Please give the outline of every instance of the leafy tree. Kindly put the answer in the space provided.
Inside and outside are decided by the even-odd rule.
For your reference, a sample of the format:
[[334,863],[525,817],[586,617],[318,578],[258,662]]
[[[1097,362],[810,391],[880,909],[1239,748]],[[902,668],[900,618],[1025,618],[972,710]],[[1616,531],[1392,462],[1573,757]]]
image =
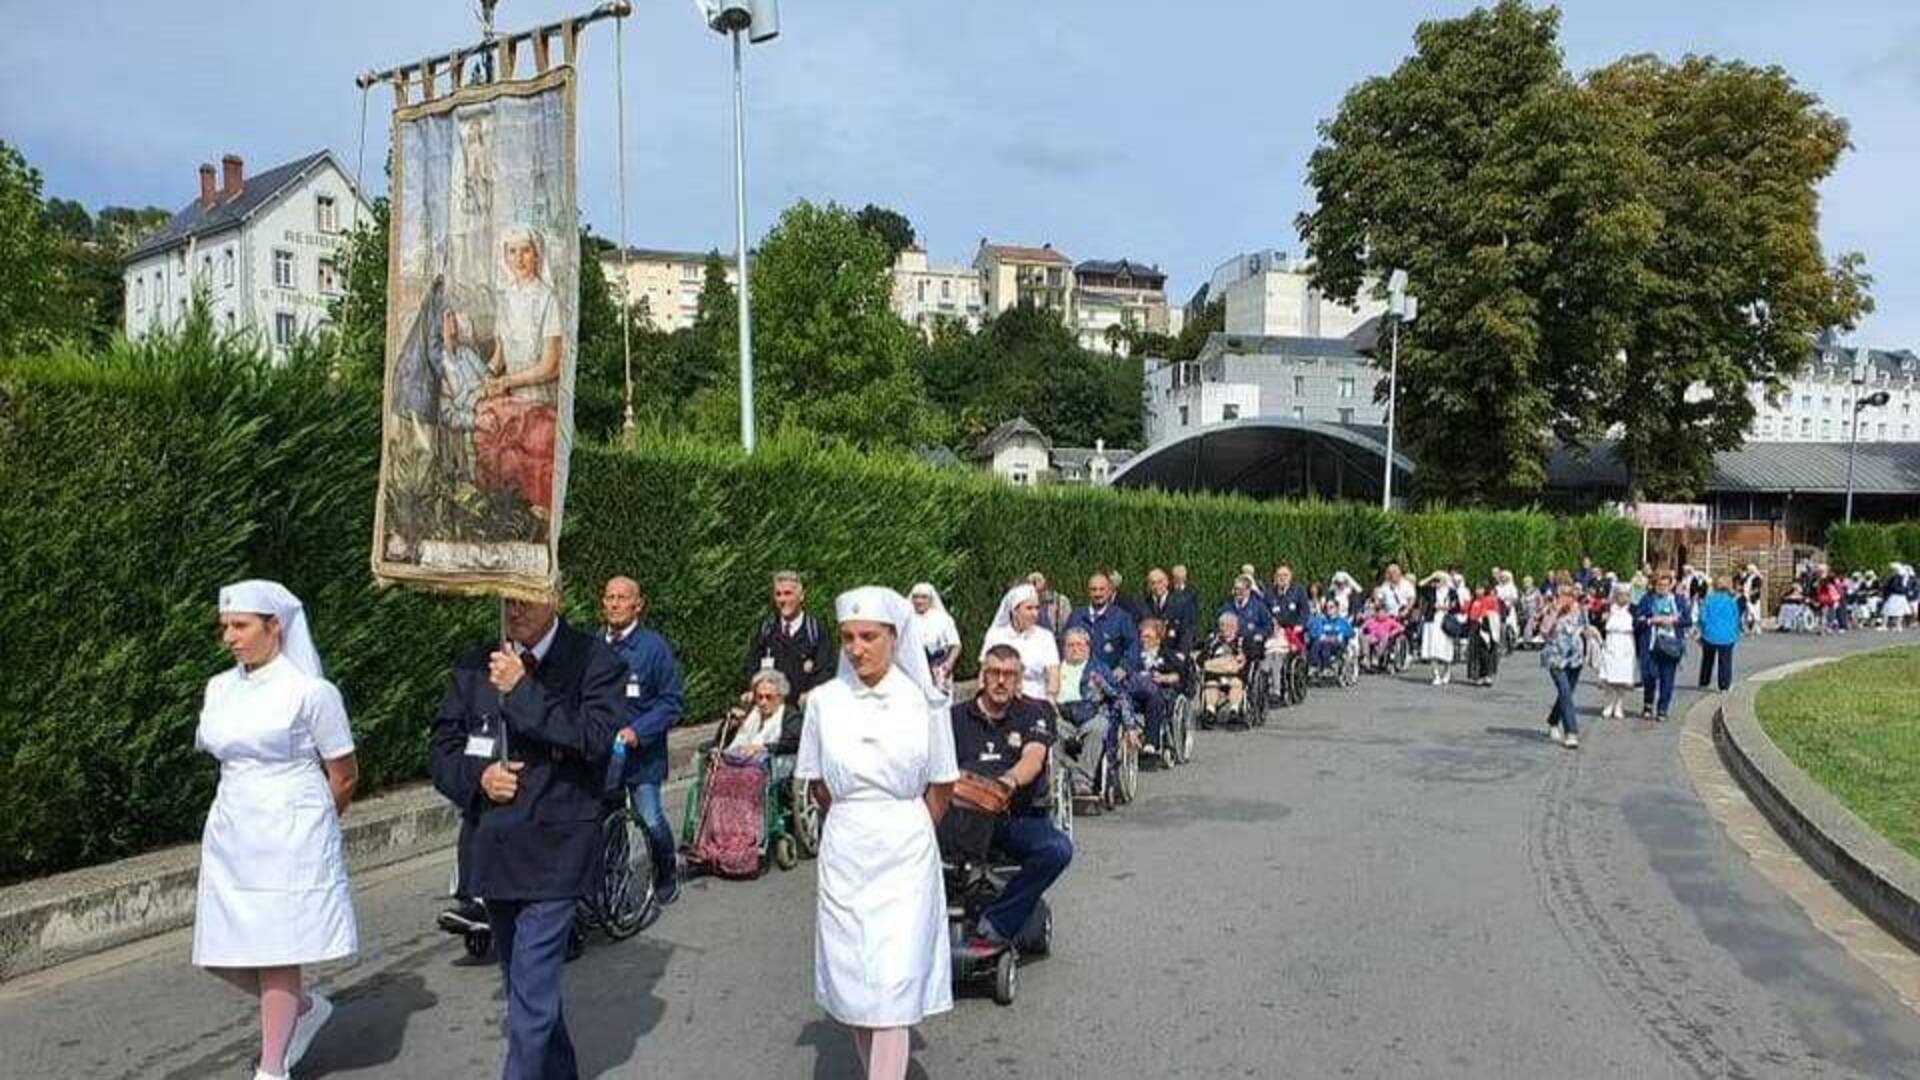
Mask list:
[[1195,359],[1212,333],[1225,331],[1225,305],[1223,297],[1206,303],[1198,316],[1186,322],[1177,336],[1152,332],[1130,331],[1128,339],[1130,356],[1171,361],[1189,361]]
[[391,212],[389,200],[383,196],[372,203],[371,212],[363,217],[346,238],[342,268],[345,280],[344,292],[329,305],[329,318],[333,326],[336,374],[378,394],[384,385],[384,379],[388,270],[388,234]]
[[1116,446],[1137,445],[1141,437],[1142,361],[1081,349],[1074,333],[1051,314],[1021,305],[988,320],[977,333],[969,333],[962,324],[940,323],[920,362],[930,393],[955,421],[957,438],[970,445],[1007,420],[1023,415],[1061,445],[1091,446],[1098,438]]
[[1349,92],[1308,165],[1319,205],[1297,221],[1323,291],[1350,300],[1364,281],[1404,267],[1422,301],[1422,317],[1401,336],[1401,430],[1419,464],[1422,494],[1460,502],[1524,501],[1540,489],[1550,440],[1584,441],[1623,430],[1623,451],[1643,489],[1680,496],[1699,486],[1714,449],[1736,444],[1751,415],[1745,385],[1789,373],[1807,352],[1812,328],[1857,319],[1866,286],[1855,258],[1827,267],[1813,229],[1817,184],[1845,144],[1845,129],[1781,73],[1690,59],[1675,69],[1638,57],[1578,81],[1565,70],[1557,42],[1559,12],[1504,0],[1462,18],[1424,23],[1416,33],[1416,53],[1391,74],[1366,80]]
[[115,247],[123,253],[131,250],[172,218],[172,212],[153,206],[138,208],[119,206],[106,206],[94,216],[93,234],[96,241]]
[[75,311],[61,232],[49,217],[41,200],[42,178],[15,148],[0,140],[0,250],[6,253],[0,261],[0,359],[44,350],[84,332],[84,318]]
[[860,226],[880,236],[887,244],[890,262],[898,256],[901,251],[913,246],[916,240],[916,233],[909,219],[904,215],[894,210],[869,203],[854,216]]
[[1851,329],[1872,307],[1862,256],[1849,252],[1828,265],[1818,239],[1818,189],[1849,145],[1847,127],[1781,69],[1689,56],[1675,64],[1635,55],[1592,74],[1587,81],[1593,97],[1630,118],[1644,134],[1656,165],[1641,178],[1641,192],[1663,223],[1636,271],[1643,282],[1626,347],[1628,377],[1611,383],[1599,417],[1622,432],[1618,452],[1638,491],[1652,497],[1687,498],[1705,487],[1714,451],[1737,448],[1754,417],[1748,386],[1757,381],[1776,393],[1809,361],[1811,340],[1825,328]]
[[94,237],[94,221],[84,206],[77,202],[58,198],[50,198],[45,205],[45,213],[48,224],[68,240],[83,243],[92,241]]
[[[862,447],[908,447],[939,443],[947,433],[944,418],[933,408],[913,364],[916,336],[891,310],[891,260],[886,243],[841,206],[802,201],[787,209],[761,244],[750,268],[755,320],[756,407],[759,427],[770,432],[790,427]],[[738,375],[730,367],[695,407],[700,429],[724,439],[737,427]]]

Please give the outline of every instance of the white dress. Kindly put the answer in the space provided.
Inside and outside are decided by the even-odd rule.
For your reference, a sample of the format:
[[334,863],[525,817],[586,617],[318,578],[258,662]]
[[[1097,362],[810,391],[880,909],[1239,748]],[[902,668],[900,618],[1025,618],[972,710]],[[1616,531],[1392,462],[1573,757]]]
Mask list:
[[922,798],[928,785],[958,779],[951,723],[899,669],[891,669],[876,688],[838,677],[810,692],[795,778],[823,780],[832,796],[817,863],[816,999],[833,1018],[849,1026],[902,1027],[951,1008],[951,961],[943,879],[934,827]]
[[1453,663],[1456,657],[1456,641],[1444,632],[1444,621],[1453,608],[1453,597],[1451,588],[1441,588],[1436,591],[1432,615],[1422,627],[1421,660]]
[[1061,666],[1057,644],[1052,633],[1036,624],[1023,633],[1013,631],[1010,626],[995,627],[989,630],[982,644],[981,655],[983,659],[987,650],[998,644],[1008,644],[1020,652],[1022,659],[1022,695],[1037,701],[1049,701],[1046,672],[1050,668]]
[[1637,682],[1638,663],[1632,611],[1630,607],[1610,604],[1604,626],[1604,643],[1600,658],[1599,679],[1605,685],[1631,687]]
[[340,695],[330,682],[306,675],[283,656],[250,673],[234,667],[208,683],[195,746],[220,760],[220,780],[203,830],[192,961],[201,967],[261,967],[306,964],[342,958],[357,951],[357,932],[336,810],[320,761],[352,753],[353,741]]

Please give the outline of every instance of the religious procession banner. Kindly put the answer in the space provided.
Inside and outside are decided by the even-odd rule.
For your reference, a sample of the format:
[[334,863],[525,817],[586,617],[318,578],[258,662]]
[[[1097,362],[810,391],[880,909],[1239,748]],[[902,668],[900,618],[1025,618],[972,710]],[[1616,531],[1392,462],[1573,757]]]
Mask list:
[[375,578],[454,593],[538,597],[554,585],[572,435],[579,247],[575,192],[574,69],[560,65],[533,79],[477,85],[396,109],[393,119],[383,442],[372,555]]

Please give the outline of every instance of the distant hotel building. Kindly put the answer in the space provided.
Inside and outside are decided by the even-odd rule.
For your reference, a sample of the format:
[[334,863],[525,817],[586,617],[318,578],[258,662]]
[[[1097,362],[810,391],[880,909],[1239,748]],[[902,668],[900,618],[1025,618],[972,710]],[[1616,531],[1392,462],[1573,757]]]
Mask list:
[[[625,284],[622,288],[622,260],[618,251],[601,256],[603,272],[613,290],[616,301],[628,296],[630,303],[645,303],[650,323],[654,329],[670,332],[693,326],[698,314],[698,300],[704,285],[706,263],[714,255],[696,252],[632,248],[628,250],[624,268]],[[737,289],[736,263],[729,257],[721,257],[727,283]]]
[[1157,267],[1124,260],[1088,260],[1075,266],[1075,305],[1073,325],[1082,348],[1126,354],[1129,350],[1119,336],[1120,332],[1171,334],[1168,306],[1165,291],[1166,275]]
[[1915,410],[1920,401],[1920,358],[1911,350],[1844,348],[1826,340],[1816,345],[1812,359],[1779,397],[1777,404],[1768,401],[1761,386],[1749,390],[1756,412],[1748,438],[1757,442],[1848,442],[1852,437],[1853,401],[1883,390],[1890,394],[1887,406],[1860,410],[1858,439],[1862,442],[1911,442],[1917,438]]
[[275,348],[285,349],[298,335],[328,321],[329,306],[345,292],[344,263],[348,233],[369,208],[330,151],[320,151],[249,177],[240,156],[224,155],[219,172],[209,163],[199,167],[199,196],[131,251],[123,263],[125,332],[132,338],[177,324],[186,314],[195,288],[203,290],[215,325],[227,329],[258,328]]
[[1285,419],[1371,427],[1384,425],[1384,405],[1374,402],[1375,387],[1384,376],[1360,350],[1364,333],[1345,338],[1251,335],[1215,332],[1193,361],[1162,364],[1147,372],[1144,393],[1144,432],[1149,447],[1211,424],[1244,419]]
[[968,330],[977,330],[984,319],[983,278],[975,268],[964,266],[936,267],[930,265],[927,253],[916,245],[900,251],[893,268],[892,309],[904,320],[930,335],[942,320],[963,324]]

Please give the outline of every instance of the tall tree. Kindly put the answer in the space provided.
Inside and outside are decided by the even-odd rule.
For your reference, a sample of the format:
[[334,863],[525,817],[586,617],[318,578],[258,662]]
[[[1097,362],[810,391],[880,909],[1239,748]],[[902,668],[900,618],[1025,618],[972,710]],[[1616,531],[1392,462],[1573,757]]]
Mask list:
[[909,219],[904,215],[894,210],[868,203],[855,216],[860,226],[880,236],[887,244],[890,261],[898,256],[901,251],[913,246],[916,240],[916,233]]
[[1425,23],[1416,31],[1416,53],[1390,75],[1366,80],[1348,93],[1309,165],[1319,204],[1297,221],[1324,291],[1344,299],[1398,267],[1409,271],[1422,314],[1402,337],[1400,413],[1423,495],[1465,502],[1525,500],[1540,489],[1550,441],[1583,442],[1617,430],[1638,489],[1664,495],[1688,495],[1704,481],[1714,450],[1736,445],[1751,416],[1747,385],[1776,382],[1801,362],[1819,325],[1850,325],[1864,308],[1866,281],[1853,255],[1827,266],[1814,229],[1818,184],[1845,146],[1845,128],[1780,72],[1692,58],[1675,67],[1636,57],[1577,81],[1564,69],[1557,43],[1558,11],[1504,0],[1461,18]]
[[1059,444],[1089,446],[1102,439],[1114,446],[1138,445],[1141,435],[1142,360],[1081,349],[1074,333],[1050,313],[1022,305],[989,319],[976,334],[961,325],[942,322],[920,360],[930,394],[954,420],[958,439],[972,444],[1000,423],[1023,415]]
[[0,140],[0,250],[6,253],[0,260],[0,360],[21,353],[44,350],[84,334],[85,314],[75,312],[61,234],[47,214],[41,199],[42,177],[15,148]]
[[[891,310],[891,259],[886,242],[841,206],[802,201],[789,208],[764,239],[750,267],[754,320],[756,406],[762,431],[790,427],[860,446],[917,446],[940,442],[947,432],[944,418],[932,407],[913,362],[916,336]],[[696,411],[701,428],[719,438],[732,431],[737,416],[738,374],[730,369],[704,396]]]
[[1643,285],[1625,348],[1628,377],[1611,383],[1599,417],[1623,432],[1618,451],[1638,492],[1654,497],[1687,499],[1702,489],[1709,477],[1713,452],[1738,446],[1754,417],[1748,386],[1759,382],[1775,393],[1808,362],[1811,340],[1825,328],[1851,329],[1872,306],[1861,256],[1847,252],[1828,264],[1818,236],[1818,189],[1849,145],[1847,126],[1780,69],[1690,56],[1673,65],[1649,56],[1628,57],[1588,76],[1591,95],[1642,129],[1656,166],[1642,177],[1641,193],[1663,222],[1638,269]]

